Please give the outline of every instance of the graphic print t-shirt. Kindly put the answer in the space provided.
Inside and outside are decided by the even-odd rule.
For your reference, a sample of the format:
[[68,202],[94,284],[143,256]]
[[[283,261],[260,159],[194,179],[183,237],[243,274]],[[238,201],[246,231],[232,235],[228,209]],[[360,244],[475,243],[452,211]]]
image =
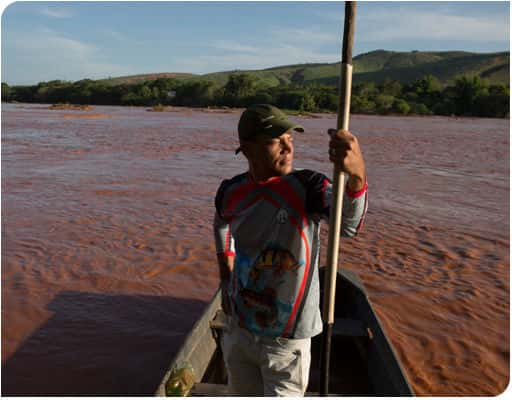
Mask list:
[[[240,326],[258,335],[277,337],[300,338],[311,337],[321,332],[322,328],[319,306],[319,295],[318,264],[320,245],[319,237],[320,221],[329,218],[329,207],[332,188],[330,180],[322,174],[308,170],[297,170],[285,176],[272,178],[264,183],[254,182],[247,173],[222,182],[215,199],[216,212],[214,224],[215,240],[218,253],[235,256],[235,264],[229,287],[229,292],[233,313]],[[343,211],[342,236],[354,236],[362,226],[367,206],[366,187],[358,193],[345,192]]]

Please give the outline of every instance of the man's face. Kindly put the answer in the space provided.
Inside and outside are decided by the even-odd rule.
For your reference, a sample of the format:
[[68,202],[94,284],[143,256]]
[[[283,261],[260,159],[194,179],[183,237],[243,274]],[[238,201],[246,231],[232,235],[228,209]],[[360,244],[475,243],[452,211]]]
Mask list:
[[292,131],[290,130],[276,138],[272,138],[260,136],[246,143],[245,149],[244,153],[255,170],[258,171],[258,175],[269,177],[286,175],[292,171],[293,159],[294,152]]

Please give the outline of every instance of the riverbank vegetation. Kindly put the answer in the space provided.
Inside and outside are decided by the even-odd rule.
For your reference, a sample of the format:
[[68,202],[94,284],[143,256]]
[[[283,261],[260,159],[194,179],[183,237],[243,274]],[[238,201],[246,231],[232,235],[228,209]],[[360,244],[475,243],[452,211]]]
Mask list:
[[[337,99],[338,89],[332,85],[313,84],[309,85],[286,84],[269,87],[250,74],[242,73],[232,73],[229,77],[225,85],[219,86],[208,80],[198,79],[182,80],[169,78],[162,78],[128,84],[108,85],[103,81],[83,80],[75,82],[56,81],[44,82],[31,86],[12,86],[2,83],[2,101],[28,102],[56,104],[57,103],[107,105],[127,105],[155,107],[155,110],[164,110],[166,106],[211,107],[243,107],[255,103],[272,103],[281,108],[303,112],[335,112],[337,108]],[[456,79],[454,83],[442,85],[433,75],[426,75],[408,84],[403,84],[396,80],[386,79],[382,83],[362,82],[353,85],[351,112],[358,114],[443,115],[490,117],[509,117],[509,86],[502,84],[490,84],[478,76],[463,76]]]

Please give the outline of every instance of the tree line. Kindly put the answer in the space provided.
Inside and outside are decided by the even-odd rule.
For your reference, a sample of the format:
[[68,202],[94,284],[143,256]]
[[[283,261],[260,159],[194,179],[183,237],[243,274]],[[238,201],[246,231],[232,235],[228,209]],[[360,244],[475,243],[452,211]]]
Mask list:
[[[302,112],[333,112],[337,110],[338,89],[334,86],[314,84],[307,85],[287,84],[271,87],[252,75],[244,73],[233,73],[229,77],[225,85],[217,85],[211,81],[200,79],[183,80],[164,78],[136,83],[111,85],[108,81],[96,81],[87,79],[74,82],[55,80],[31,86],[12,86],[2,83],[1,99],[7,102],[90,104],[94,105],[173,106],[206,107],[243,107],[257,103],[270,103],[284,109]],[[443,85],[433,76],[427,75],[409,84],[402,84],[395,80],[386,79],[382,83],[362,82],[354,85],[352,92],[351,112],[358,114],[438,115],[493,117],[509,117],[509,85],[491,84],[477,76],[464,76],[457,78],[453,84]]]

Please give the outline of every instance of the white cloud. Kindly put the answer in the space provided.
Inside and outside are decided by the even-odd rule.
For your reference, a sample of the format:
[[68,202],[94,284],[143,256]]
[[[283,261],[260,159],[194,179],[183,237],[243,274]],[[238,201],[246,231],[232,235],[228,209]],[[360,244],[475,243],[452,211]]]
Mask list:
[[101,49],[92,44],[73,39],[48,29],[42,29],[31,34],[19,32],[9,32],[9,39],[6,44],[2,57],[2,67],[4,74],[3,80],[16,84],[21,83],[32,83],[56,79],[67,80],[76,80],[86,78],[96,79],[136,73],[130,66],[113,63],[102,53]]
[[[291,45],[284,44],[274,47],[267,46],[253,47],[251,52],[235,52],[218,55],[205,55],[196,57],[182,58],[171,65],[175,71],[183,71],[202,74],[211,72],[240,69],[261,69],[284,65],[304,63],[334,62],[339,58],[339,54],[333,53],[324,53]],[[237,48],[236,43],[232,43],[232,48]]]
[[344,20],[344,8],[342,5],[339,10],[340,11],[334,12],[318,11],[318,10],[313,12],[314,16],[329,22],[336,22],[340,24],[342,24]]
[[56,18],[70,18],[74,16],[74,14],[69,10],[64,8],[56,7],[50,6],[52,7],[47,7],[40,10],[41,14],[42,14],[49,17]]
[[425,10],[415,11],[402,9],[393,11],[377,10],[359,16],[359,22],[356,26],[357,34],[361,40],[378,41],[421,39],[429,40],[460,40],[482,42],[501,40],[508,40],[510,28],[507,18],[500,19],[481,16],[466,16],[429,12]]
[[[329,45],[339,43],[340,39],[336,32],[330,33],[312,30],[288,28],[272,29],[268,34],[268,41],[257,45],[252,45],[231,40],[218,40],[211,43],[209,47],[221,50],[232,54],[228,55],[217,56],[218,59],[234,59],[245,60],[254,59],[260,65],[262,59],[271,54],[280,58],[284,56],[288,59],[295,58],[294,55],[299,54],[317,56],[319,55],[313,50],[308,50],[308,48],[315,48],[319,46]],[[326,57],[320,55],[323,61]],[[234,57],[233,53],[239,54]],[[240,55],[245,53],[245,57]]]
[[107,28],[100,28],[96,30],[98,31],[97,32],[104,36],[109,40],[113,40],[121,42],[124,42],[129,40],[126,35],[116,30],[111,29]]
[[280,28],[269,31],[266,41],[259,41],[258,45],[243,43],[232,40],[220,40],[214,41],[210,44],[210,48],[223,50],[223,52],[213,55],[209,54],[195,57],[183,58],[174,62],[172,67],[177,71],[185,71],[199,74],[218,71],[240,69],[261,69],[284,65],[304,63],[327,63],[334,62],[339,58],[339,54],[317,50],[323,46],[335,49],[340,41],[339,35],[335,32],[329,33],[323,32],[316,28],[305,29],[287,28]]
[[81,61],[85,61],[93,54],[96,49],[94,45],[89,44],[61,36],[50,29],[44,28],[33,35],[19,34],[15,34],[12,44],[21,51],[30,52],[44,57],[44,52],[46,51],[53,56],[58,52],[61,57],[69,57],[75,58]]
[[303,45],[313,45],[315,46],[336,43],[340,40],[337,32],[325,32],[318,30],[290,28],[284,28],[282,29],[274,29],[271,33],[273,41],[280,43],[297,43]]
[[249,53],[256,53],[261,50],[257,47],[251,46],[244,44],[239,43],[232,41],[220,40],[212,43],[211,47],[218,49],[232,52]]

